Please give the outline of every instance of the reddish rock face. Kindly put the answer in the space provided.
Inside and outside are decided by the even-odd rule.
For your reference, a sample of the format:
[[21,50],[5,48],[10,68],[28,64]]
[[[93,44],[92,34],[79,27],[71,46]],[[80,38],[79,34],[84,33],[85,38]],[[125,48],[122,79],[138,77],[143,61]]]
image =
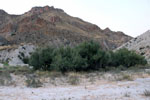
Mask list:
[[56,9],[52,6],[53,7],[46,6],[44,7],[34,7],[28,12],[25,14],[30,13],[33,15],[37,14],[35,15],[40,14],[41,14],[45,12],[58,11],[64,11],[60,9]]
[[131,39],[132,38],[120,32],[114,32],[109,29],[101,30],[98,26],[84,21],[78,18],[72,17],[66,14],[63,10],[52,7],[46,6],[44,7],[35,7],[33,8],[28,12],[22,15],[18,15],[14,16],[15,15],[10,15],[1,10],[0,14],[3,13],[5,14],[1,15],[0,16],[0,37],[2,37],[10,41],[8,42],[12,44],[29,43],[33,43],[39,45],[57,45],[55,46],[64,45],[68,45],[73,46],[84,41],[88,41],[93,40],[99,42],[103,48],[112,49],[116,48],[117,47]]
[[44,26],[42,27],[46,26],[47,22],[44,20],[40,18],[36,19],[36,24],[40,26]]
[[0,29],[0,33],[11,32],[12,26],[12,24],[10,23],[8,24],[6,26],[5,25],[1,31]]
[[35,18],[34,20],[34,17],[30,16],[32,17],[27,17],[21,20],[18,25],[18,31],[19,33],[24,32],[31,30],[33,31],[37,31],[45,27],[46,27],[47,23],[48,24],[45,20],[40,18]]
[[31,22],[32,16],[30,17],[26,17],[19,22],[20,23],[27,23]]
[[56,16],[52,16],[50,19],[50,20],[52,23],[59,22],[61,21],[60,17]]
[[44,9],[45,11],[49,11],[50,9],[50,7],[49,6],[45,6]]

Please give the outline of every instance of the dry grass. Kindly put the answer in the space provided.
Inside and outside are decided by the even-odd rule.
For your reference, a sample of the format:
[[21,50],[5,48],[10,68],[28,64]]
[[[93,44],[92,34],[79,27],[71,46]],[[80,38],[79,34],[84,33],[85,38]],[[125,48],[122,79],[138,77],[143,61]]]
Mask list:
[[80,83],[80,75],[77,73],[70,73],[68,77],[68,83],[71,85],[79,85]]
[[54,78],[63,76],[64,75],[60,72],[54,71],[49,72],[51,71],[36,71],[35,74],[36,74],[40,77],[49,77]]
[[26,82],[26,86],[31,88],[35,88],[42,87],[42,83],[40,82],[41,81],[33,78],[31,79],[27,79]]
[[17,66],[13,67],[15,66],[8,66],[10,65],[6,66],[5,67],[0,69],[1,72],[8,72],[10,75],[11,73],[16,75],[20,74],[24,75],[25,74],[29,74],[33,73],[33,70],[26,66],[22,67],[21,66]]
[[126,92],[124,95],[124,97],[130,97],[130,92]]
[[75,76],[70,76],[72,77],[69,77],[68,83],[71,85],[78,85],[79,83],[79,77]]
[[26,75],[26,81],[25,82],[27,87],[34,88],[42,87],[43,84],[40,80],[38,76],[33,74],[28,74],[30,75]]
[[123,81],[124,80],[133,81],[133,77],[131,75],[125,74],[122,76]]
[[149,76],[150,74],[150,69],[145,69],[145,71]]
[[115,80],[118,81],[125,81],[123,80],[128,81],[133,81],[133,76],[131,74],[125,73],[121,73],[119,74],[118,74],[115,76],[114,77]]
[[14,82],[13,83],[12,78],[9,72],[7,71],[3,72],[0,72],[0,85],[3,86],[8,86],[13,84]]
[[149,97],[150,97],[150,90],[144,90],[144,94],[143,92],[144,96]]
[[[71,72],[65,73],[65,74],[60,72],[54,71],[34,71],[27,67],[13,67],[5,66],[5,68],[0,68],[0,83],[1,85],[10,84],[12,79],[11,78],[12,75],[15,75],[19,77],[21,76],[25,76],[24,82],[21,83],[26,83],[26,86],[29,87],[38,87],[42,86],[39,84],[43,84],[44,86],[48,84],[52,86],[57,86],[64,85],[62,86],[69,85],[83,85],[96,84],[103,81],[113,82],[114,81],[133,81],[133,79],[145,77],[149,77],[150,76],[148,72],[147,74],[144,69],[137,72],[133,71],[122,71],[118,72],[118,70],[115,74],[115,72],[99,72],[101,71],[93,72]],[[27,76],[30,75],[34,75],[37,77],[33,78],[35,77],[31,78]],[[6,74],[8,75],[1,75],[1,73]],[[16,83],[18,82],[16,81],[15,81]]]
[[17,46],[15,45],[10,45],[6,46],[0,46],[0,51],[3,50],[8,49],[17,48]]

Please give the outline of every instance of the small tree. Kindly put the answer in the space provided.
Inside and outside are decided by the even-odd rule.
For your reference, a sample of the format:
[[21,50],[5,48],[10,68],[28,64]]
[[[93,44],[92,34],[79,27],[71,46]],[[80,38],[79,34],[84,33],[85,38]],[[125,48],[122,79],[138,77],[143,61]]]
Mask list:
[[107,53],[104,51],[99,49],[95,55],[94,54],[92,58],[91,58],[93,61],[93,66],[95,66],[95,69],[104,68],[106,68],[104,67],[108,65],[107,64],[108,60],[107,62],[108,58]]
[[52,62],[52,60],[54,56],[54,48],[46,47],[48,48],[40,49],[36,50],[31,56],[29,60],[29,64],[34,67],[35,70],[39,69],[46,70],[50,70],[51,69],[50,66]]
[[115,57],[114,58],[115,62],[114,60],[116,66],[122,65],[127,67],[134,66],[138,64],[145,65],[147,62],[144,57],[135,53],[135,51],[129,51],[128,49],[122,48],[124,49],[121,49],[115,52]]
[[81,57],[81,58],[87,62],[87,68],[84,70],[92,70],[96,69],[96,65],[99,64],[97,62],[100,58],[98,57],[101,57],[100,51],[101,53],[100,49],[100,45],[97,43],[93,41],[89,41],[91,42],[85,42],[79,45],[75,48],[78,53]]
[[67,47],[66,48],[62,47],[63,48],[59,48],[55,53],[56,53],[56,56],[55,56],[51,65],[53,69],[54,70],[58,70],[63,72],[70,71],[77,71],[82,70],[85,66],[86,68],[86,61],[85,63],[84,59],[81,58],[79,54],[78,56],[78,54],[73,48]]

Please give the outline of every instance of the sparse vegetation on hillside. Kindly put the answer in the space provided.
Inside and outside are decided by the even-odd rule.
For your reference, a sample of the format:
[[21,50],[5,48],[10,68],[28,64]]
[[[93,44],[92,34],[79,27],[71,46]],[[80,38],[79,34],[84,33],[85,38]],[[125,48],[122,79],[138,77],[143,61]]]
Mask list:
[[42,49],[39,49],[33,53],[29,59],[29,64],[34,67],[35,70],[54,70],[63,72],[72,71],[88,71],[95,70],[112,68],[112,66],[119,67],[119,66],[123,66],[124,68],[128,68],[132,66],[139,65],[145,65],[147,62],[143,56],[137,54],[133,51],[130,51],[126,49],[121,49],[115,52],[102,50],[99,45],[98,43],[91,41],[89,42],[85,42],[73,48],[69,47],[53,48],[50,47]]

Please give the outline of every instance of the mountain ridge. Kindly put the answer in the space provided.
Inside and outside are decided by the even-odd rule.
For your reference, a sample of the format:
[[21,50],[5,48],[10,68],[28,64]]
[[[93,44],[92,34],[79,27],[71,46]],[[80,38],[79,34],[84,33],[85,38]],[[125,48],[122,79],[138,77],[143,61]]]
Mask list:
[[[1,37],[6,40],[3,44],[1,40],[0,41],[2,45],[14,44],[27,43],[32,43],[38,45],[54,45],[56,46],[65,45],[73,46],[80,43],[84,41],[88,41],[93,40],[99,42],[102,47],[109,50],[114,49],[133,38],[127,35],[126,35],[122,32],[116,32],[112,31],[108,28],[107,28],[103,30],[101,28],[94,24],[85,21],[79,18],[75,17],[73,17],[64,12],[64,10],[52,7],[46,6],[42,7],[35,7],[31,8],[31,10],[20,15],[11,15],[6,12],[3,10],[0,11],[0,37]],[[5,13],[6,14],[1,14],[1,13]]]

